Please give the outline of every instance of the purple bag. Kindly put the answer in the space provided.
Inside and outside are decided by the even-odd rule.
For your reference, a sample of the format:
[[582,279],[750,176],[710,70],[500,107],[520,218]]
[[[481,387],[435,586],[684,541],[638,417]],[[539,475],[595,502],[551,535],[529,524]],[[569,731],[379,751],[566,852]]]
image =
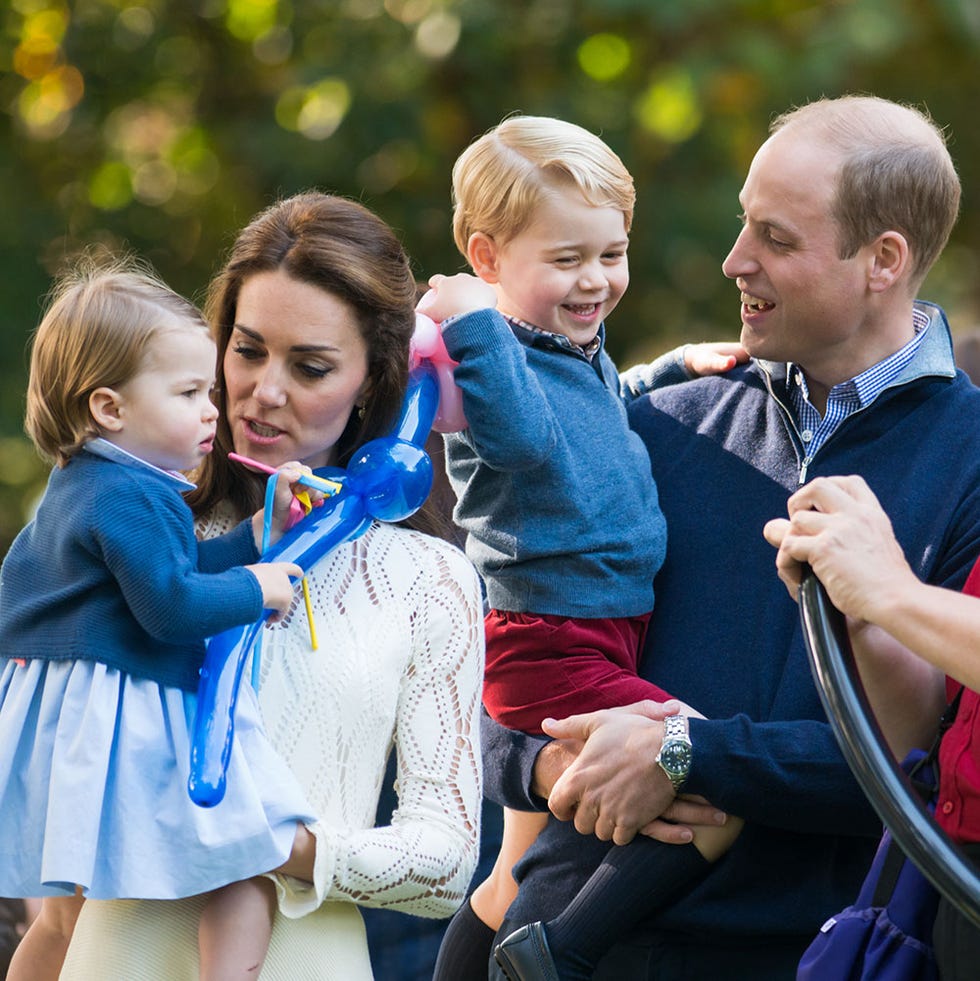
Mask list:
[[[938,981],[939,976],[932,945],[932,933],[940,895],[913,863],[908,860],[886,830],[855,903],[826,921],[817,936],[805,952],[798,967],[797,981]],[[901,763],[932,812],[938,783],[932,761],[920,750],[915,750]]]

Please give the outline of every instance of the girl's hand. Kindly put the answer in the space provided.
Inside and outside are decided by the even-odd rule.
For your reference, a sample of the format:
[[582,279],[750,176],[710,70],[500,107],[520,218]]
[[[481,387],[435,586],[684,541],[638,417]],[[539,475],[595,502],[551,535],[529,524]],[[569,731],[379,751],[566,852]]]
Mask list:
[[449,277],[439,274],[434,275],[428,280],[430,288],[417,305],[418,312],[430,317],[435,323],[440,323],[453,316],[458,316],[478,310],[496,307],[497,300],[496,293],[492,286],[472,275],[461,273]]
[[[273,503],[273,513],[270,527],[269,544],[275,544],[287,530],[307,513],[302,504],[296,499],[298,494],[306,493],[313,508],[319,506],[324,498],[323,492],[299,483],[300,478],[313,472],[309,468],[296,461],[290,461],[277,468],[278,477]],[[253,527],[257,544],[262,542],[265,513],[264,507],[253,516]]]
[[738,342],[704,342],[686,345],[684,351],[684,363],[687,370],[696,377],[727,372],[737,365],[746,363],[750,356]]
[[264,608],[274,610],[270,622],[277,622],[288,611],[294,596],[294,584],[290,576],[298,580],[303,577],[303,571],[297,564],[285,562],[273,562],[269,563],[261,563],[245,566],[257,579],[262,591]]

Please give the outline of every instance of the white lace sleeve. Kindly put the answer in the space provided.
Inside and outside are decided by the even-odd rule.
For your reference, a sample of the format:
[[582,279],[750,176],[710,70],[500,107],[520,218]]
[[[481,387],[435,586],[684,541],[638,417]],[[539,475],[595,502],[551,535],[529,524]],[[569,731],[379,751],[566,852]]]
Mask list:
[[[388,827],[371,827],[373,812],[357,827],[351,814],[324,816],[311,828],[317,839],[314,887],[281,876],[278,881],[280,908],[288,917],[302,916],[329,899],[435,917],[449,916],[464,898],[478,855],[482,768],[479,741],[479,718],[484,648],[481,598],[476,573],[458,549],[404,529],[376,528],[353,546],[353,554],[331,580],[321,582],[338,617],[335,627],[354,628],[360,617],[372,618],[373,632],[369,641],[357,630],[350,643],[372,667],[360,678],[360,686],[378,684],[374,702],[383,703],[390,688],[390,726],[375,754],[378,704],[367,709],[353,705],[365,692],[344,699],[342,711],[350,723],[340,738],[338,780],[354,780],[367,760],[371,807],[376,806],[387,750],[393,740],[397,755],[398,806]],[[398,666],[386,652],[389,644],[400,652]],[[318,631],[325,637],[330,627],[318,618]],[[318,595],[317,606],[321,614],[329,602]],[[328,656],[343,659],[338,648]]]

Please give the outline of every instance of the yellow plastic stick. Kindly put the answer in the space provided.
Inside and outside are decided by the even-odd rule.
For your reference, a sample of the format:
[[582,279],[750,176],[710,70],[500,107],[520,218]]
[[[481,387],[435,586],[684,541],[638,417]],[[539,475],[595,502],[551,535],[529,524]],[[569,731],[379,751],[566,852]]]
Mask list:
[[312,651],[318,650],[318,645],[312,607],[307,578],[305,576],[302,580],[302,589],[308,621]]

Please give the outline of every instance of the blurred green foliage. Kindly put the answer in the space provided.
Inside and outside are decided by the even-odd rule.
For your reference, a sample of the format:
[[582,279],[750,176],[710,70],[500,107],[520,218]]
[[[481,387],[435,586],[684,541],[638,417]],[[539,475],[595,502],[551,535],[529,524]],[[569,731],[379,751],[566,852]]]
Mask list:
[[966,194],[954,241],[923,292],[946,306],[959,327],[980,322],[980,209],[977,202],[980,130],[972,117],[980,49],[980,6],[972,0],[296,0],[8,0],[0,11],[0,156],[3,307],[0,311],[0,551],[6,548],[45,475],[21,435],[27,340],[53,273],[73,252],[94,246],[133,251],[149,259],[175,288],[198,299],[239,226],[275,197],[313,186],[361,199],[398,229],[422,276],[463,267],[450,236],[449,174],[454,159],[470,140],[513,111],[565,117],[602,134],[636,175],[639,197],[631,244],[632,286],[611,323],[610,350],[623,364],[657,353],[683,339],[732,337],[738,330],[737,295],[718,268],[737,230],[737,194],[749,162],[775,112],[819,96],[863,91],[925,106],[948,131]]

